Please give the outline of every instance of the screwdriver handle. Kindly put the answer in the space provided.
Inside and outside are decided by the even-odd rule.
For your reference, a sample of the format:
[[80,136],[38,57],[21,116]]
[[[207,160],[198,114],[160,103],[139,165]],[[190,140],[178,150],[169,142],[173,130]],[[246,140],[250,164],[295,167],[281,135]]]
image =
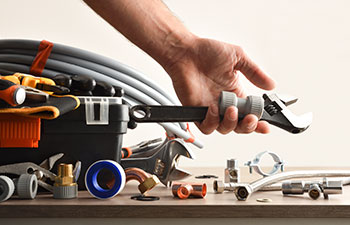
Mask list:
[[0,99],[12,106],[16,106],[22,104],[25,100],[26,94],[24,89],[19,85],[12,82],[8,80],[0,79]]
[[261,97],[257,96],[249,96],[246,98],[238,98],[236,94],[232,92],[223,91],[221,94],[219,102],[219,113],[221,117],[223,117],[227,108],[231,106],[233,106],[237,107],[238,111],[239,118],[241,119],[245,116],[249,114],[252,114],[256,116],[257,116],[259,120],[262,116],[264,108],[264,101]]

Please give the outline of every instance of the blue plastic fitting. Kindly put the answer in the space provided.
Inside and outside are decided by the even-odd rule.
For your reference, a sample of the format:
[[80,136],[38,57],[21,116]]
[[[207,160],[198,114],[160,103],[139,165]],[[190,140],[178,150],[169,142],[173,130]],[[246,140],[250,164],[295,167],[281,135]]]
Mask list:
[[[91,195],[99,199],[108,199],[113,197],[117,195],[121,191],[122,191],[125,185],[126,177],[124,170],[117,162],[110,160],[100,160],[92,164],[88,169],[85,175],[85,184],[86,188]],[[114,186],[109,189],[102,188],[98,182],[97,178],[99,173],[102,169],[106,169],[112,172],[115,179]]]

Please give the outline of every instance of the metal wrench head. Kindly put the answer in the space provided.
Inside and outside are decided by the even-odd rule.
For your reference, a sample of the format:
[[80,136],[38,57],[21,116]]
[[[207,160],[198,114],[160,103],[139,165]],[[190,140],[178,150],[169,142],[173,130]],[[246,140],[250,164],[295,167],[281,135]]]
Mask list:
[[311,125],[312,121],[312,113],[307,113],[301,116],[297,116],[290,111],[286,106],[293,104],[298,100],[293,97],[282,99],[281,100],[279,95],[275,94],[269,95],[265,94],[263,95],[264,101],[264,109],[263,114],[261,120],[264,120],[289,132],[294,133],[300,133],[304,131]]
[[192,151],[182,139],[176,139],[172,140],[168,140],[166,144],[160,154],[158,160],[158,164],[161,165],[162,170],[157,170],[157,165],[154,172],[158,177],[163,184],[167,185],[169,181],[181,180],[191,175],[190,173],[178,167],[178,162],[181,156],[192,159],[194,159],[194,155]]
[[283,94],[275,94],[279,99],[285,106],[288,106],[297,102],[297,100],[299,99],[294,96]]
[[182,139],[175,139],[171,140],[166,140],[159,146],[157,146],[157,149],[154,154],[148,157],[136,158],[122,159],[122,166],[125,168],[133,167],[137,167],[142,169],[149,173],[156,175],[163,184],[167,186],[168,183],[172,181],[183,179],[191,175],[190,173],[178,167],[178,162],[181,156],[183,156],[187,158],[194,159],[194,155],[192,151]]
[[64,153],[59,153],[57,154],[52,156],[40,163],[39,166],[45,169],[50,170],[51,170],[56,162],[64,156]]

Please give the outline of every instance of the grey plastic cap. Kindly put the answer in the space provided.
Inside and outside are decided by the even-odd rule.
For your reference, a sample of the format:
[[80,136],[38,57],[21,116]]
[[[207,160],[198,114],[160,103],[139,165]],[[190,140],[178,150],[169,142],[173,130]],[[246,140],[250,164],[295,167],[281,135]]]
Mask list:
[[231,106],[234,106],[238,108],[238,112],[240,117],[244,117],[246,115],[251,114],[256,115],[259,120],[262,116],[264,108],[264,101],[261,97],[257,96],[248,96],[246,99],[242,98],[238,98],[235,93],[231,92],[223,91],[221,94],[219,102],[219,112],[220,116],[224,116],[226,109]]
[[264,102],[262,98],[258,96],[248,96],[247,99],[246,107],[249,109],[246,111],[250,112],[246,114],[252,114],[258,117],[259,120],[262,116],[264,108]]
[[17,189],[17,193],[19,197],[19,198],[28,199],[33,199],[36,197],[37,193],[38,185],[38,181],[36,175],[32,174],[23,174],[18,178],[16,187]]
[[15,188],[14,182],[8,177],[6,176],[0,176],[0,202],[6,201],[7,200],[13,195]]
[[78,194],[78,186],[76,183],[75,185],[67,186],[53,186],[53,197],[56,199],[68,199],[77,198]]
[[219,112],[220,116],[224,116],[226,109],[231,106],[237,106],[237,102],[238,100],[236,94],[232,92],[222,91],[220,96],[219,103]]

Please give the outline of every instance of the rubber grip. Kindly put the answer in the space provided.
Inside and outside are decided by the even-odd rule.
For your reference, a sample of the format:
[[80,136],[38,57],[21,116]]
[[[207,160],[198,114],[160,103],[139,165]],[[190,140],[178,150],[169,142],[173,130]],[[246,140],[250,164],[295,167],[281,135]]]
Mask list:
[[221,94],[219,102],[219,113],[221,117],[223,117],[227,108],[231,106],[233,106],[237,107],[239,116],[239,119],[243,119],[243,117],[249,114],[252,114],[256,116],[257,116],[259,120],[262,116],[264,108],[264,102],[262,98],[257,96],[249,96],[246,98],[238,98],[235,93],[231,92],[223,91]]

